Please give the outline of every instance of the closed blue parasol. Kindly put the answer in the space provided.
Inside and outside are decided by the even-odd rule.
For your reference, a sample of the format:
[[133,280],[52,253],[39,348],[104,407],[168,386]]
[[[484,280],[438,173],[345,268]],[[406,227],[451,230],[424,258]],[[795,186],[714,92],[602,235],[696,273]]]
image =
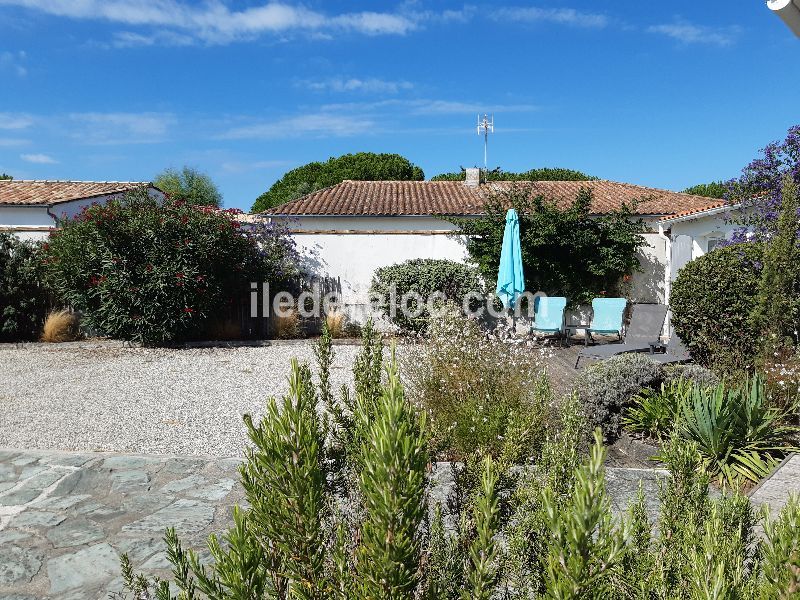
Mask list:
[[517,213],[514,209],[508,209],[506,217],[506,222],[500,259],[496,292],[506,309],[510,309],[514,307],[517,300],[524,291],[525,287],[521,251],[519,220]]

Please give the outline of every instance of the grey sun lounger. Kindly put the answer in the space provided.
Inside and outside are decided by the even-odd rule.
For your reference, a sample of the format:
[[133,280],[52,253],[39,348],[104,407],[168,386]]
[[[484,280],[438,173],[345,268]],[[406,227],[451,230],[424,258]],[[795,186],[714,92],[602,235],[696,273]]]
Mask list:
[[660,336],[666,316],[668,307],[662,304],[636,304],[633,308],[633,313],[628,327],[623,342],[586,347],[581,350],[576,359],[575,368],[577,368],[581,358],[590,358],[600,360],[625,353],[634,352],[652,352],[652,346],[659,344]]
[[[676,334],[673,334],[666,345],[660,344],[655,344],[651,346],[649,359],[650,358],[663,364],[671,364],[687,362],[691,361],[691,356],[687,348]],[[656,348],[664,348],[664,352],[656,352]]]

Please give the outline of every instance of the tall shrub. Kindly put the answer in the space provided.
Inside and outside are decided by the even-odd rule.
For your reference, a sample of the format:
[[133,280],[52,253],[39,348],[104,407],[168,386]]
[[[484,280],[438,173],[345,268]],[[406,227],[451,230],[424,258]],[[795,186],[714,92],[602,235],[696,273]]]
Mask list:
[[797,186],[791,177],[786,177],[782,189],[782,197],[775,232],[765,244],[762,273],[756,305],[752,314],[753,326],[765,336],[765,354],[771,354],[785,347],[792,347],[797,340],[800,321],[800,248],[798,244],[800,233],[800,225],[798,218],[800,203]]
[[294,267],[294,248],[283,232],[258,230],[252,233],[241,230],[235,212],[169,202],[162,205],[143,189],[103,205],[90,206],[73,219],[65,222],[43,247],[46,274],[54,291],[65,303],[82,312],[84,324],[109,336],[146,343],[167,343],[196,335],[208,318],[224,313],[231,304],[249,290],[249,282],[282,280]]
[[374,275],[370,292],[379,309],[392,323],[404,331],[418,333],[426,330],[431,318],[430,300],[435,293],[441,300],[449,300],[459,306],[463,306],[464,298],[471,293],[477,296],[469,302],[469,308],[477,308],[484,290],[475,268],[458,262],[442,259],[412,259],[404,262],[377,269]]
[[725,370],[750,365],[754,357],[759,333],[750,318],[759,290],[763,252],[761,244],[753,243],[743,243],[717,249],[686,264],[679,272],[671,292],[672,323],[677,334],[687,345],[694,359],[706,365],[715,365]]
[[583,304],[598,296],[620,294],[625,277],[641,269],[637,252],[644,244],[642,221],[634,218],[629,206],[600,217],[591,215],[592,193],[583,188],[569,207],[561,208],[539,196],[534,196],[530,188],[521,183],[508,191],[497,195],[487,202],[484,216],[456,220],[466,238],[467,251],[487,282],[496,283],[507,208],[515,208],[519,214],[522,260],[525,272],[526,290],[533,293],[540,291],[552,296],[565,296],[574,304]]
[[11,234],[0,233],[0,341],[16,341],[33,340],[38,337],[48,309],[49,295],[42,281],[39,251],[36,245],[30,242],[21,241]]

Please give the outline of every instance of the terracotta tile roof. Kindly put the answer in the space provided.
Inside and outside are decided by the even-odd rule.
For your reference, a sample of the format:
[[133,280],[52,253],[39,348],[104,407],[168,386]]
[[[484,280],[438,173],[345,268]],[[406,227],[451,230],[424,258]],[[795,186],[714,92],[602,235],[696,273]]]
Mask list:
[[152,185],[147,182],[102,182],[80,181],[30,180],[0,180],[0,205],[39,205],[46,206],[64,202],[126,192],[139,187]]
[[685,211],[701,210],[709,207],[710,198],[629,184],[602,180],[582,181],[495,182],[475,187],[468,187],[459,181],[347,181],[319,190],[269,210],[264,214],[301,216],[306,215],[334,216],[471,215],[482,214],[486,198],[515,186],[529,187],[534,195],[541,194],[548,200],[564,206],[572,202],[581,188],[589,188],[593,193],[592,214],[606,214],[620,208],[623,202],[630,204],[635,200],[639,201],[635,208],[636,215],[666,216]]
[[734,207],[734,205],[730,205],[722,199],[708,199],[709,203],[705,206],[694,209],[690,209],[675,213],[676,214],[668,215],[661,219],[663,221],[697,215],[708,211],[722,208],[728,206]]

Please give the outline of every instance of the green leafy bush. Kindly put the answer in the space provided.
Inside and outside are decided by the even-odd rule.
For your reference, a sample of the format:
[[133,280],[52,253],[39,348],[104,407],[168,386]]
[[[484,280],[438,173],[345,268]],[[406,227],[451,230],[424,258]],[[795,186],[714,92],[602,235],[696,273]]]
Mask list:
[[749,319],[758,295],[763,248],[760,244],[747,243],[720,248],[689,262],[680,270],[672,288],[670,299],[672,314],[672,323],[676,332],[688,347],[694,359],[705,365],[712,365],[728,372],[751,365],[758,346],[759,331]]
[[619,436],[624,412],[631,404],[633,398],[646,388],[654,389],[660,385],[663,377],[661,365],[649,358],[647,354],[627,353],[596,363],[584,369],[573,383],[573,390],[583,407],[589,428],[600,427],[607,441],[612,442]]
[[49,294],[42,282],[42,274],[38,247],[34,243],[21,241],[11,234],[0,233],[0,341],[24,341],[37,339],[45,319],[49,305]]
[[641,220],[635,220],[629,206],[600,217],[591,215],[592,192],[586,187],[579,192],[570,206],[563,208],[534,194],[530,187],[521,183],[487,200],[484,215],[474,218],[455,219],[466,239],[467,252],[487,282],[496,282],[505,225],[505,216],[508,208],[515,208],[519,215],[522,260],[525,270],[526,290],[535,293],[540,291],[552,296],[566,296],[573,305],[588,304],[593,297],[623,295],[625,278],[641,269],[637,251],[646,243],[641,234],[644,230]]
[[480,303],[484,290],[475,268],[458,262],[441,259],[412,259],[404,262],[377,269],[373,278],[370,293],[379,310],[395,325],[403,331],[418,333],[425,331],[431,318],[431,311],[428,302],[434,293],[441,294],[441,300],[449,300],[459,306],[463,305],[464,298],[471,292],[480,296],[470,302],[470,309],[476,308]]
[[312,162],[288,171],[265,192],[256,199],[251,212],[261,212],[312,192],[348,180],[380,181],[385,180],[424,180],[423,170],[398,154],[360,152],[330,158],[324,162]]
[[528,460],[537,455],[546,421],[551,394],[540,356],[529,348],[506,344],[501,341],[487,339],[477,322],[461,315],[455,307],[450,306],[431,324],[428,342],[415,350],[403,363],[410,399],[428,415],[434,451],[443,459],[460,459],[479,450],[496,457],[506,457],[512,462]]
[[46,274],[52,288],[63,302],[82,312],[84,325],[113,337],[152,344],[172,342],[197,335],[209,317],[224,315],[230,305],[249,290],[249,281],[280,281],[292,272],[295,254],[291,240],[282,232],[258,228],[251,233],[240,229],[234,212],[177,203],[160,204],[143,189],[106,204],[89,206],[75,218],[65,222],[43,247]]

